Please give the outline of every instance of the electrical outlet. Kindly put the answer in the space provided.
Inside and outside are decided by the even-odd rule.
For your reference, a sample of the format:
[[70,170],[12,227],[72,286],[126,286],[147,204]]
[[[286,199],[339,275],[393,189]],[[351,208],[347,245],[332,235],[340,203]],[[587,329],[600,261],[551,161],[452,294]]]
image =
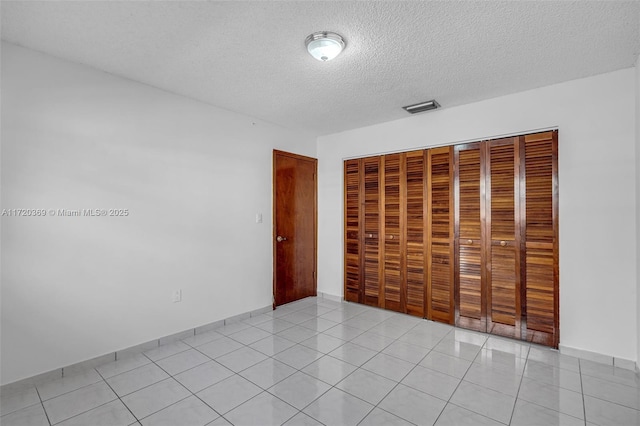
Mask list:
[[261,213],[257,213],[255,219],[258,224],[263,222],[262,214]]
[[172,302],[174,303],[181,302],[182,298],[182,293],[181,289],[177,289],[179,290],[175,290],[172,294]]

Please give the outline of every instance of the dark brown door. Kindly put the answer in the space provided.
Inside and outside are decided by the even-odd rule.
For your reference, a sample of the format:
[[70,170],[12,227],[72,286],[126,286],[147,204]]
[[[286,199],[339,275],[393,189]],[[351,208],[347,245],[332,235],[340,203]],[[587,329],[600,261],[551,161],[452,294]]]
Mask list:
[[274,305],[276,306],[316,294],[317,185],[316,181],[317,165],[316,159],[274,150],[273,169],[274,173]]
[[384,193],[383,197],[384,213],[384,218],[383,222],[384,232],[383,260],[384,264],[384,283],[383,288],[384,296],[381,302],[382,307],[393,311],[405,312],[406,307],[404,282],[403,258],[401,250],[401,238],[405,224],[401,219],[404,215],[405,194],[403,193],[404,185],[401,185],[401,176],[405,175],[405,154],[388,154],[383,157],[384,181]]
[[447,323],[454,323],[455,319],[454,288],[454,246],[453,242],[454,228],[453,213],[454,209],[453,196],[453,147],[448,147],[430,149],[427,153],[428,198],[427,203],[427,222],[431,226],[426,226],[427,244],[427,292],[426,296],[427,304],[427,318]]
[[484,219],[485,208],[484,201],[485,186],[483,165],[484,161],[484,151],[480,142],[455,146],[455,228],[456,266],[455,296],[456,300],[456,325],[466,328],[486,332],[486,270],[485,251],[481,248],[485,240]]
[[521,136],[521,151],[524,151],[521,171],[521,231],[525,244],[522,276],[524,298],[523,309],[526,313],[523,317],[523,327],[526,333],[526,339],[533,342],[557,347],[559,342],[559,300],[558,193],[558,132],[554,131]]
[[362,267],[361,238],[361,234],[360,230],[363,217],[363,210],[361,207],[361,182],[363,175],[361,171],[361,165],[363,160],[357,159],[344,161],[344,208],[345,212],[344,225],[344,231],[345,235],[344,244],[344,290],[345,300],[351,302],[358,302],[362,303],[362,288],[361,271]]
[[405,211],[403,219],[404,223],[403,250],[405,255],[406,305],[406,313],[423,318],[425,314],[425,304],[426,276],[425,235],[428,229],[425,225],[426,221],[425,206],[426,193],[425,176],[426,163],[425,158],[425,150],[406,153],[406,174],[403,178],[403,183],[405,187]]
[[363,271],[364,291],[363,302],[368,305],[375,306],[379,306],[379,299],[382,270],[382,265],[380,261],[380,198],[380,156],[366,158],[362,159],[364,176],[363,185],[363,214],[362,218],[364,223],[363,232],[364,267]]
[[487,159],[485,164],[486,180],[486,230],[487,270],[487,332],[514,338],[521,338],[521,304],[520,257],[521,245],[519,229],[520,225],[519,194],[520,185],[519,178],[519,139],[515,137],[485,142]]

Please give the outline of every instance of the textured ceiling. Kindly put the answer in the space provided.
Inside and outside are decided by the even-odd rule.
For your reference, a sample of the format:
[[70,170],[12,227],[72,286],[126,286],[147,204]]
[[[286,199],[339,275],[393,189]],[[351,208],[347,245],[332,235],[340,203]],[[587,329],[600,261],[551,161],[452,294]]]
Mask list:
[[[640,50],[640,2],[513,2],[410,2],[230,1],[226,2],[208,1],[1,1],[2,39],[63,58],[291,128],[302,129],[322,135],[408,116],[400,107],[435,98],[444,108],[578,78],[633,66]],[[343,54],[331,62],[321,63],[307,54],[303,41],[308,34],[322,30],[339,32],[348,44]]]

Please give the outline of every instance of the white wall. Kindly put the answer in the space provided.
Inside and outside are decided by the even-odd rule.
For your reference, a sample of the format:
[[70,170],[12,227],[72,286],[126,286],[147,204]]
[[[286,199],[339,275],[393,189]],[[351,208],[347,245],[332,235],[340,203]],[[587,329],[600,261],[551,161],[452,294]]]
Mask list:
[[640,54],[635,65],[636,83],[636,164],[636,265],[637,271],[636,275],[637,285],[637,328],[636,332],[637,340],[637,367],[640,368]]
[[322,137],[318,141],[319,175],[319,291],[337,295],[343,295],[342,218],[342,160],[346,158],[496,137],[502,135],[528,132],[557,126],[559,130],[560,245],[560,344],[566,346],[633,360],[637,358],[636,277],[635,230],[636,222],[634,138],[635,113],[634,68],[624,70],[452,108],[447,108],[404,119]]
[[[315,157],[316,137],[298,133],[78,65],[4,43],[2,47],[2,208],[62,209],[129,208],[129,217],[2,217],[2,384],[272,304],[271,169],[273,147]],[[183,290],[183,302],[171,303],[172,290]],[[257,212],[263,213],[263,224],[254,223]]]

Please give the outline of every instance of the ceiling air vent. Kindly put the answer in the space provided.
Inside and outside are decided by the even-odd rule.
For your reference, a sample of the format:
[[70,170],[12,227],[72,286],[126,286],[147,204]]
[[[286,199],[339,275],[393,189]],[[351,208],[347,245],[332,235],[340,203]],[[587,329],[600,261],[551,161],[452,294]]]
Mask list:
[[433,100],[423,102],[416,104],[408,106],[402,108],[411,114],[414,114],[422,112],[439,108],[440,106],[437,101]]

